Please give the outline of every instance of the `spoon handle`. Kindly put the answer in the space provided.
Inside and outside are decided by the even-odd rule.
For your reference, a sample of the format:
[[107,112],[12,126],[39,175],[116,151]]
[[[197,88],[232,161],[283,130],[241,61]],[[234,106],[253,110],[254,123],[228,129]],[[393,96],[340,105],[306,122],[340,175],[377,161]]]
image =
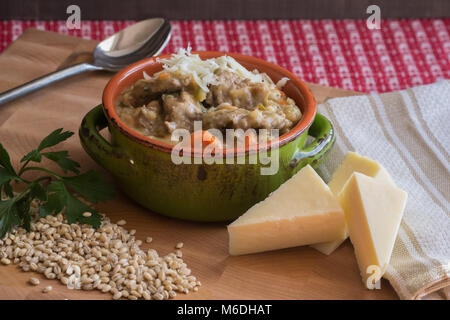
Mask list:
[[0,94],[0,105],[1,105],[35,91],[48,85],[71,76],[90,71],[99,70],[103,68],[92,65],[88,63],[80,63],[48,74],[31,81]]

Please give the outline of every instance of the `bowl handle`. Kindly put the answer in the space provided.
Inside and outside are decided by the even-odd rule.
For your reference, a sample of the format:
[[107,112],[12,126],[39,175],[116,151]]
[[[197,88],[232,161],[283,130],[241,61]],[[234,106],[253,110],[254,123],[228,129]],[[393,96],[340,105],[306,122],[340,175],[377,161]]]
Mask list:
[[87,113],[83,119],[79,131],[79,135],[81,143],[85,151],[100,165],[111,172],[115,172],[120,167],[119,162],[123,163],[124,160],[128,159],[125,153],[112,145],[106,140],[102,136],[99,131],[108,126],[108,123],[103,111],[103,106],[100,104]]
[[315,118],[309,130],[309,135],[315,138],[314,140],[304,148],[300,148],[294,153],[293,157],[290,161],[289,165],[293,168],[299,169],[309,164],[313,167],[317,167],[330,150],[335,141],[335,133],[331,122],[325,117],[319,114],[316,114]]

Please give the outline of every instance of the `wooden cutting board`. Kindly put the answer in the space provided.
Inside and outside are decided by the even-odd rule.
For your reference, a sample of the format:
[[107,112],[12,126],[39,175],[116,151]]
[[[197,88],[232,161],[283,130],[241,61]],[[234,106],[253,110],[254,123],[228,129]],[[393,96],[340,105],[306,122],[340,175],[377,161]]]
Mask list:
[[[362,284],[352,247],[349,240],[330,256],[326,256],[309,247],[301,247],[245,256],[231,257],[227,254],[228,246],[227,232],[224,223],[193,223],[167,218],[151,212],[137,205],[119,193],[116,199],[99,206],[100,210],[108,215],[112,221],[127,219],[127,229],[137,229],[137,238],[144,239],[148,236],[153,236],[152,247],[162,255],[171,252],[178,241],[184,242],[183,256],[188,265],[203,284],[198,293],[177,296],[182,299],[398,299],[388,281],[382,280],[381,290],[368,291]],[[108,73],[97,72],[78,76],[53,85],[0,108],[0,141],[11,154],[13,163],[17,165],[22,155],[36,147],[40,140],[51,131],[59,127],[76,132],[84,114],[101,101],[102,90],[112,75]],[[85,58],[97,42],[27,28],[24,34],[0,55],[0,92],[8,89],[78,60]],[[21,272],[16,266],[0,266],[0,299],[111,299],[110,295],[94,291],[88,292],[69,289],[55,281],[47,280],[39,274],[42,286],[33,288],[25,282],[34,274]],[[94,169],[102,170],[87,155],[81,147],[78,139],[75,135],[60,147],[68,150],[74,159],[80,162],[83,170]],[[329,97],[354,95],[358,93],[311,84],[310,87],[319,103]],[[41,290],[44,285],[52,285],[54,290],[44,295]],[[144,243],[144,248],[151,246]]]

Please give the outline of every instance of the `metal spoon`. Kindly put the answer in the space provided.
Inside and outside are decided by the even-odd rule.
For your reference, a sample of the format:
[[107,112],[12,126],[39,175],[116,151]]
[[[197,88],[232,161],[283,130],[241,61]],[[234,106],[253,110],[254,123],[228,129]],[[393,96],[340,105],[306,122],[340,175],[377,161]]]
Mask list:
[[85,72],[103,70],[114,72],[118,71],[130,64],[147,57],[159,54],[163,50],[170,38],[171,32],[171,26],[169,22],[162,18],[152,18],[154,19],[143,20],[124,29],[104,40],[98,44],[93,54],[93,63],[81,63],[59,70],[36,79],[0,94],[0,105],[4,104],[10,101],[37,90],[57,81]]

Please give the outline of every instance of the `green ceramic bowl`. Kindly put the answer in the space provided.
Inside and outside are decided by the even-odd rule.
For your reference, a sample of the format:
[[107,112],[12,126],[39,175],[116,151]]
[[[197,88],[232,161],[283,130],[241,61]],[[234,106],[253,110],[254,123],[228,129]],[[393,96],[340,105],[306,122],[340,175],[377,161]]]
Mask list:
[[[316,113],[316,104],[312,95],[306,85],[290,72],[278,66],[253,57],[227,53],[250,70],[257,69],[268,74],[275,82],[284,77],[291,79],[282,90],[296,102],[302,110],[302,119],[291,131],[269,144],[266,149],[256,150],[256,155],[248,150],[241,152],[234,150],[227,150],[230,164],[207,164],[203,161],[199,164],[175,164],[171,158],[172,146],[158,140],[146,137],[129,128],[120,120],[115,110],[115,101],[123,90],[142,77],[142,72],[146,71],[150,75],[160,70],[163,66],[154,58],[145,59],[130,66],[116,74],[106,86],[103,96],[103,104],[94,108],[84,117],[79,132],[82,145],[88,154],[115,177],[118,185],[129,197],[150,210],[171,217],[196,221],[229,221],[235,219],[256,203],[265,198],[306,164],[316,167],[331,148],[335,139],[333,128],[329,120]],[[261,175],[261,168],[269,166],[262,164],[261,156],[274,157],[278,154],[278,170],[273,175]],[[197,52],[204,59],[226,54],[221,52]],[[108,126],[111,136],[111,142],[106,141],[98,131]],[[198,153],[184,154],[189,159],[199,158]],[[315,139],[305,147],[308,134]]]

